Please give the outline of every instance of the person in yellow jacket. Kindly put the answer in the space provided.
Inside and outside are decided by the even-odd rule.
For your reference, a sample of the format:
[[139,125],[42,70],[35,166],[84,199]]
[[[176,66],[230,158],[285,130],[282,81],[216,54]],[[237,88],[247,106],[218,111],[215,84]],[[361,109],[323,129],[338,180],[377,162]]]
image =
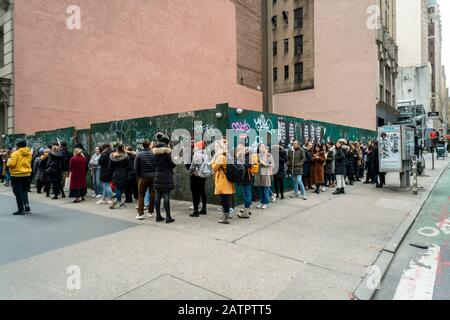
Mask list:
[[15,195],[18,208],[17,212],[13,213],[13,215],[24,215],[31,212],[28,197],[28,192],[32,170],[31,168],[32,154],[31,150],[27,148],[27,144],[25,140],[17,142],[17,147],[16,151],[11,154],[11,158],[8,160],[7,165],[10,171],[11,177],[11,182],[14,194]]
[[226,175],[227,161],[227,148],[224,142],[221,141],[216,143],[215,150],[215,155],[211,163],[211,167],[215,175],[215,195],[220,195],[223,211],[220,219],[218,222],[222,224],[229,224],[230,212],[230,202],[232,196],[235,192],[235,188],[233,183],[229,182]]

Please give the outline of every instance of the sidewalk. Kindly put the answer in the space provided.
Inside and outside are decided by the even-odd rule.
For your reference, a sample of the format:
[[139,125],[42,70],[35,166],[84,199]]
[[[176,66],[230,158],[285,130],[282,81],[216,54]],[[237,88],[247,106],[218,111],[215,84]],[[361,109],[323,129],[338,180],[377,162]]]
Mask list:
[[[388,188],[380,189],[359,183],[347,189],[347,196],[333,196],[330,191],[320,195],[310,194],[308,201],[289,199],[278,202],[265,211],[254,210],[250,220],[233,219],[230,226],[219,225],[217,221],[219,213],[215,206],[210,206],[207,217],[189,218],[189,203],[173,201],[172,206],[176,223],[168,225],[155,223],[154,218],[137,223],[135,205],[123,210],[111,210],[106,206],[96,206],[91,198],[85,203],[75,205],[66,200],[52,201],[34,193],[30,195],[32,203],[48,206],[56,206],[62,211],[71,210],[101,217],[118,219],[130,225],[122,230],[65,246],[0,266],[0,299],[20,298],[73,299],[349,299],[365,275],[368,266],[374,263],[383,247],[390,239],[404,219],[420,200],[442,168],[450,161],[436,160],[436,171],[426,170],[427,177],[418,178],[422,187],[417,197],[407,190],[399,190],[399,174],[388,174],[387,179]],[[82,289],[71,291],[67,289],[67,267],[73,265],[81,267]],[[0,207],[0,225],[7,219],[27,219],[30,217],[11,217]],[[7,197],[13,203],[10,190],[1,186],[0,196]],[[53,236],[52,232],[42,232],[41,239]],[[60,217],[59,228],[65,229],[64,220]],[[38,211],[31,219],[39,219]],[[58,219],[57,210],[52,219]]]

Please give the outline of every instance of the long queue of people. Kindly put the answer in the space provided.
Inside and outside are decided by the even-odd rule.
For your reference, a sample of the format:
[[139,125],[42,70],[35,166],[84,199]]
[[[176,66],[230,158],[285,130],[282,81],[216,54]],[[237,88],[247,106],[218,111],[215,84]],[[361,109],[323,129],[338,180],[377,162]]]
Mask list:
[[[309,191],[319,194],[335,188],[334,195],[346,194],[346,184],[352,185],[366,177],[365,183],[373,183],[380,189],[385,183],[385,174],[379,172],[378,141],[371,141],[367,145],[357,142],[351,143],[343,139],[325,144],[307,142],[303,146],[296,140],[287,147],[280,144],[270,147],[260,143],[255,150],[240,144],[230,155],[226,139],[215,142],[213,156],[209,157],[205,149],[207,144],[203,141],[193,143],[192,162],[187,165],[193,202],[191,217],[196,218],[207,214],[206,179],[213,176],[215,195],[219,197],[221,216],[218,223],[229,224],[234,215],[236,190],[241,189],[244,199],[244,208],[235,215],[243,220],[251,217],[253,204],[257,202],[256,209],[265,210],[272,204],[285,199],[285,182],[290,179],[295,190],[291,197],[307,200]],[[20,141],[15,151],[9,150],[0,152],[2,159],[2,180],[12,185],[18,208],[14,215],[24,215],[31,212],[28,196],[31,181],[35,179],[37,192],[55,200],[66,197],[64,189],[70,189],[69,197],[76,203],[85,201],[87,194],[87,172],[92,178],[93,197],[98,198],[97,205],[108,205],[111,210],[123,208],[137,199],[137,220],[153,217],[156,210],[156,222],[174,223],[170,207],[170,194],[175,189],[174,170],[176,165],[173,161],[170,138],[158,133],[153,141],[144,141],[142,150],[138,152],[121,144],[113,146],[106,144],[97,148],[91,157],[80,143],[75,145],[73,153],[69,153],[66,143],[55,143],[32,154],[25,141]],[[160,214],[164,210],[165,218]]]

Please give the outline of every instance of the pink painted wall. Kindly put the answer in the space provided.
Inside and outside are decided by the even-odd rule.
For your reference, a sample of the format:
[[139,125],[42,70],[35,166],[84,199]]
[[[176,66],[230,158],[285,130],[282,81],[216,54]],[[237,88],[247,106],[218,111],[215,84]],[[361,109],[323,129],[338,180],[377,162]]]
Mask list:
[[274,96],[274,109],[276,113],[287,114],[313,120],[317,120],[374,130],[376,126],[376,113],[378,76],[377,49],[375,41],[375,31],[367,28],[368,17],[367,8],[376,2],[373,0],[314,0],[315,36],[315,89],[284,94]]
[[[236,79],[237,70],[236,17],[234,4],[228,0],[154,0],[77,0],[16,0],[14,6],[14,28],[15,104],[16,108],[15,131],[23,133],[73,126],[80,128],[88,127],[90,123],[145,116],[189,111],[214,107],[218,103],[228,102],[232,105],[255,110],[262,110],[262,93],[238,85]],[[66,8],[75,3],[81,7],[81,30],[67,30],[66,25]]]

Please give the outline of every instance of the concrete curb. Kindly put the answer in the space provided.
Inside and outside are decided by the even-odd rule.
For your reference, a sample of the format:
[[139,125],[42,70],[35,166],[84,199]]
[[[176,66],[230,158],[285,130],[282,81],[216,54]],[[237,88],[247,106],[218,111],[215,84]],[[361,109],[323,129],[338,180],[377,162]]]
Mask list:
[[[449,165],[448,160],[446,164],[441,170],[431,184],[416,206],[412,209],[408,215],[400,225],[392,237],[385,245],[380,253],[380,254],[372,265],[379,267],[380,274],[381,278],[379,278],[380,284],[386,274],[389,267],[398,249],[407,235],[420,212],[441,178],[443,174],[447,169]],[[372,273],[367,273],[353,294],[354,298],[358,300],[371,300],[378,289],[368,285],[374,276]]]

